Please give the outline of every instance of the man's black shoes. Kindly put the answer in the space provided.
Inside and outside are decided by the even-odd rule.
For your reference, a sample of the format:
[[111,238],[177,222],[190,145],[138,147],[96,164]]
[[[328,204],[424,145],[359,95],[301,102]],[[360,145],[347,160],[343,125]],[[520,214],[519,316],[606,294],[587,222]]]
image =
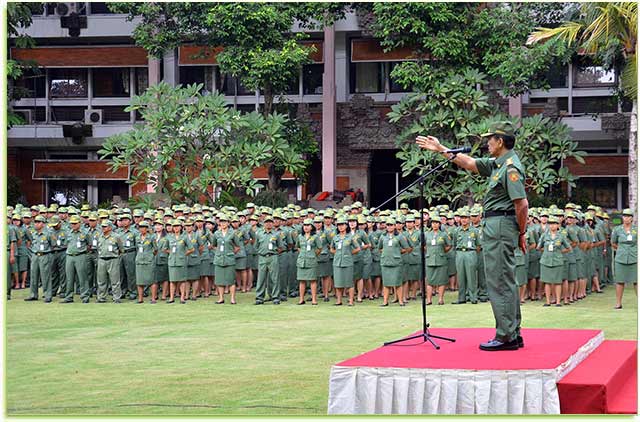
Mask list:
[[510,342],[502,342],[498,340],[494,339],[485,343],[481,343],[479,347],[481,350],[488,351],[493,351],[514,350],[518,350],[519,346],[518,344],[518,340],[514,340]]

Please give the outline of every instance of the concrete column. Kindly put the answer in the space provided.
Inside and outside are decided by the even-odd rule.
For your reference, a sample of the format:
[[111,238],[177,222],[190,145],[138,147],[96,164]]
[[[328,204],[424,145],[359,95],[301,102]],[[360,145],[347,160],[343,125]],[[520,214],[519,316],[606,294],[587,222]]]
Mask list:
[[[148,87],[159,83],[161,79],[161,60],[150,56],[148,58]],[[149,193],[154,193],[156,188],[150,183],[146,185],[146,191]],[[154,156],[158,152],[153,151]]]
[[335,186],[336,160],[336,116],[337,112],[336,101],[336,77],[335,54],[335,27],[333,25],[324,29],[324,62],[323,85],[322,118],[322,190],[333,193]]
[[166,53],[163,58],[164,76],[163,80],[172,86],[176,86],[179,82],[179,78],[178,57],[177,49],[175,49]]
[[509,97],[509,101],[508,105],[509,111],[509,115],[515,117],[522,117],[522,98],[523,97],[520,96],[516,97]]

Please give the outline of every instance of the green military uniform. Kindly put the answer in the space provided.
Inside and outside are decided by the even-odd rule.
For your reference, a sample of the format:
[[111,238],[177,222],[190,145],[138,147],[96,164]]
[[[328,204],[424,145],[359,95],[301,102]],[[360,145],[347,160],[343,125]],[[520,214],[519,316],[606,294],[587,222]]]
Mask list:
[[187,258],[186,251],[189,249],[183,233],[177,235],[173,233],[168,235],[167,235],[170,251],[168,259],[169,281],[173,283],[183,282],[187,280]]
[[290,297],[298,297],[298,292],[297,266],[298,251],[294,248],[302,230],[301,226],[296,224],[289,227],[289,233],[291,240],[291,248],[288,253],[287,272],[287,288]]
[[278,235],[284,247],[278,254],[278,293],[280,300],[287,300],[288,294],[288,274],[287,274],[289,263],[289,248],[292,247],[292,242],[289,228],[281,224],[277,231]]
[[135,260],[136,254],[136,237],[138,232],[132,227],[128,227],[127,230],[121,229],[116,234],[121,238],[124,250],[124,251],[120,259],[121,265],[120,269],[123,282],[122,286],[123,294],[127,291],[129,295],[129,299],[133,300],[137,298],[136,291],[136,276],[135,272],[136,268]]
[[563,233],[566,237],[572,249],[569,253],[565,256],[568,262],[567,280],[571,282],[575,282],[578,278],[578,257],[579,255],[577,251],[579,242],[578,227],[574,225],[567,225],[563,231]]
[[52,262],[51,266],[52,276],[52,287],[53,295],[59,294],[61,298],[64,297],[66,289],[66,250],[67,246],[66,231],[61,226],[56,229],[54,225],[55,222],[59,221],[55,215],[49,225],[55,240],[53,247]]
[[514,200],[526,198],[524,183],[525,171],[518,157],[512,149],[498,158],[482,158],[475,161],[479,174],[489,178],[489,189],[483,201],[484,216],[482,246],[483,250],[485,275],[489,297],[496,322],[496,340],[504,343],[516,341],[520,334],[521,317],[519,293],[515,278],[515,250],[518,246],[519,229],[515,214]]
[[452,248],[446,253],[447,259],[447,273],[449,277],[456,275],[457,270],[456,265],[456,255],[457,253],[453,243],[455,238],[455,231],[458,229],[454,226],[449,226],[445,224],[441,224],[442,230],[446,232],[451,240],[451,244]]
[[154,233],[153,237],[155,242],[157,251],[154,262],[154,282],[164,282],[169,281],[168,259],[170,251],[170,247],[168,237],[167,235],[159,234]]
[[359,248],[359,244],[350,233],[346,233],[344,237],[339,233],[333,238],[331,246],[335,251],[333,262],[333,272],[334,284],[336,288],[350,288],[354,287],[354,260],[352,252],[353,251]]
[[235,284],[236,259],[236,255],[234,251],[234,247],[239,247],[241,242],[232,228],[228,228],[227,232],[223,233],[219,228],[214,234],[212,244],[215,249],[214,260],[216,286],[229,286]]
[[421,263],[420,248],[420,231],[416,229],[410,231],[408,230],[403,234],[408,244],[408,247],[412,248],[411,253],[405,254],[406,258],[406,270],[405,281],[414,281],[420,279],[420,267]]
[[613,279],[615,283],[637,283],[637,258],[638,254],[637,247],[637,227],[632,225],[629,231],[625,231],[624,226],[620,225],[614,228],[611,235],[611,243],[618,246],[615,251],[614,264]]
[[[109,286],[111,289],[114,302],[119,302],[121,298],[122,294],[120,276],[120,258],[121,254],[124,250],[123,244],[120,238],[111,231],[107,235],[101,234],[98,238],[98,255],[97,278],[98,289],[97,290],[97,298],[98,302],[105,302]],[[110,224],[108,221],[103,221],[100,226],[104,227]]]
[[322,242],[322,246],[320,254],[318,256],[318,267],[317,272],[319,278],[324,277],[332,276],[332,258],[329,249],[333,236],[335,236],[335,229],[331,230],[327,229],[323,229],[319,232],[320,234],[320,238]]
[[543,249],[540,261],[540,278],[541,282],[549,284],[558,284],[562,283],[563,279],[565,257],[561,250],[571,248],[569,241],[558,231],[553,237],[550,231],[546,231],[541,237],[537,245],[538,249]]
[[295,246],[298,252],[296,262],[296,278],[300,281],[315,281],[317,278],[318,261],[317,259],[318,255],[322,249],[323,245],[321,237],[323,235],[311,234],[307,237],[304,233],[296,237]]
[[212,242],[213,234],[204,228],[196,232],[199,239],[199,243],[204,246],[204,248],[200,255],[200,276],[215,276],[215,269],[213,263],[214,252],[212,248]]
[[12,225],[10,225],[8,229],[7,238],[7,298],[10,299],[11,297],[12,282],[11,271],[10,256],[11,246],[13,243],[14,251],[14,259],[18,260],[15,256],[18,247],[17,244],[17,238],[15,230],[11,230]]
[[376,277],[381,277],[382,273],[380,259],[381,261],[381,253],[379,247],[379,240],[384,233],[380,230],[376,229],[369,234],[370,241],[373,246],[371,250],[372,263],[371,266],[371,271],[370,275],[372,279]]
[[[201,262],[200,247],[206,245],[202,242],[202,238],[193,230],[191,233],[185,232],[184,237],[187,244],[187,249],[193,249],[193,252],[187,256],[187,280],[199,280],[200,278]],[[194,292],[194,297],[198,294]]]
[[451,246],[451,240],[449,236],[445,231],[441,230],[436,231],[430,230],[425,233],[425,241],[426,249],[425,253],[426,277],[427,283],[432,286],[443,286],[448,284],[448,266],[447,255],[445,252],[445,246]]
[[233,228],[236,239],[236,244],[240,249],[235,255],[235,270],[246,270],[248,267],[248,258],[247,251],[246,247],[250,240],[250,237],[246,231],[240,225],[237,230]]
[[386,287],[395,287],[399,286],[403,283],[404,279],[402,272],[403,266],[402,249],[408,249],[411,247],[404,234],[390,234],[386,232],[379,237],[376,247],[380,252],[380,263],[383,285]]
[[[483,224],[481,221],[478,225],[474,225],[474,227],[477,231],[478,235],[477,244],[480,249],[478,253],[477,271],[478,283],[478,299],[482,302],[486,302],[488,299],[487,286],[485,274],[484,263],[483,236]],[[471,211],[480,213],[479,209],[475,211]]]
[[[265,300],[265,296],[268,292],[270,298],[279,302],[278,296],[279,294],[279,282],[278,250],[283,250],[286,246],[282,239],[274,229],[269,230],[261,229],[256,232],[256,251],[258,255],[258,278],[256,288],[256,304],[262,304]],[[273,220],[269,215],[267,219]]]
[[[528,259],[528,273],[527,275],[528,279],[538,279],[540,275],[540,262],[539,264],[540,254],[537,249],[529,250]],[[539,225],[532,225],[527,228],[527,235],[531,242],[533,244],[537,245],[540,236]],[[532,295],[536,292],[531,292]]]
[[[91,240],[84,229],[80,228],[77,231],[71,230],[67,233],[67,244],[65,268],[66,274],[66,281],[65,302],[72,302],[75,289],[79,285],[80,297],[83,303],[88,303],[91,293],[89,282],[89,272],[88,268],[89,262],[88,253]],[[80,219],[74,215],[69,221],[80,224]]]
[[473,227],[469,225],[466,229],[461,226],[454,233],[454,238],[453,242],[456,249],[456,266],[459,290],[458,295],[458,303],[462,303],[469,300],[473,303],[477,303],[478,299],[477,270],[477,266],[478,254],[477,250],[478,246],[478,231]]
[[[56,243],[56,239],[46,227],[39,231],[34,231],[30,234],[31,250],[32,255],[30,271],[31,280],[30,285],[30,295],[26,300],[37,300],[39,283],[41,283],[45,302],[51,302],[53,294],[52,283],[53,248]],[[36,222],[40,219],[44,220],[44,217],[38,216]]]
[[135,262],[136,268],[135,272],[136,276],[136,286],[148,286],[156,282],[155,277],[155,256],[157,252],[157,244],[152,233],[148,233],[145,235],[138,233],[135,240],[137,247],[135,258]]
[[[97,270],[98,256],[97,252],[98,246],[98,238],[100,234],[99,226],[93,227],[95,228],[88,227],[86,231],[88,237],[90,241],[91,248],[88,253],[88,266],[87,264],[88,272],[88,281],[90,290],[92,295],[96,291],[97,287]],[[90,219],[97,218],[95,215],[90,217]]]

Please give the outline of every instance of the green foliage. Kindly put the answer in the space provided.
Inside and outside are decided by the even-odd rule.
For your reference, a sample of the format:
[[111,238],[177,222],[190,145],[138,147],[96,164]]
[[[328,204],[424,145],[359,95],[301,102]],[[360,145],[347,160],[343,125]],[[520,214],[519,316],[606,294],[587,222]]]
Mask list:
[[7,205],[15,206],[17,203],[21,202],[26,205],[23,196],[21,188],[21,181],[18,177],[11,175],[7,175]]
[[225,206],[231,206],[236,208],[240,210],[245,209],[248,201],[246,195],[243,195],[238,192],[221,191],[218,199],[215,203],[216,208],[221,208]]
[[[541,193],[564,181],[574,187],[576,178],[564,167],[559,169],[561,160],[571,157],[582,163],[585,153],[577,150],[577,143],[571,140],[569,127],[539,115],[518,119],[502,115],[488,103],[486,93],[481,89],[474,88],[486,84],[486,76],[470,68],[462,74],[440,72],[435,77],[428,72],[423,74],[419,72],[420,66],[415,64],[399,67],[406,82],[420,87],[422,91],[407,96],[394,106],[388,116],[391,122],[399,125],[402,129],[397,141],[400,150],[397,155],[402,162],[403,177],[413,173],[422,174],[441,163],[442,157],[417,147],[414,140],[418,134],[429,134],[440,138],[446,146],[453,148],[466,144],[473,146],[475,153],[482,147],[479,134],[486,132],[491,124],[498,121],[510,121],[518,128],[516,150],[526,169],[526,187],[530,192]],[[473,175],[452,165],[447,168],[438,178],[430,178],[425,185],[426,199],[430,203],[446,198],[450,203],[468,195],[479,201],[486,191],[486,180],[478,175]],[[417,197],[417,189],[407,194],[406,198]]]
[[490,7],[477,3],[398,3],[376,2],[372,8],[375,18],[372,29],[375,36],[380,37],[382,46],[387,50],[400,47],[411,47],[418,57],[429,59],[434,68],[452,70],[469,67],[476,68],[501,84],[506,95],[519,95],[532,89],[549,87],[544,76],[552,62],[567,62],[571,55],[571,51],[561,42],[525,47],[526,38],[536,25],[557,20],[563,13],[564,4],[525,3],[499,3]]
[[128,203],[130,207],[140,208],[146,211],[156,209],[162,207],[170,207],[172,204],[170,199],[168,195],[159,193],[142,193],[128,199]]
[[286,190],[263,190],[256,195],[253,201],[254,204],[258,206],[265,206],[273,208],[285,207],[288,203],[288,195]]

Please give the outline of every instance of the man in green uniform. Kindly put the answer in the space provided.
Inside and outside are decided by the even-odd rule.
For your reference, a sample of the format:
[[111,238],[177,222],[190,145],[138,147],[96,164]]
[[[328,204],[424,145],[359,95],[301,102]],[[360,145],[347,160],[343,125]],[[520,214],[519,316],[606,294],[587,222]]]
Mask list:
[[43,294],[45,303],[51,303],[53,294],[52,287],[52,256],[53,250],[56,240],[52,235],[49,230],[45,228],[46,218],[39,214],[35,219],[35,231],[29,233],[30,248],[32,253],[31,265],[30,269],[31,279],[30,288],[31,292],[30,296],[23,300],[28,301],[38,301],[38,293],[39,283],[42,282]]
[[489,189],[483,201],[484,215],[483,245],[485,264],[485,273],[489,296],[496,323],[496,334],[494,339],[480,345],[480,349],[488,351],[515,350],[524,345],[520,332],[521,318],[519,293],[515,278],[515,248],[519,246],[525,254],[527,249],[526,234],[528,215],[528,205],[524,185],[525,175],[524,168],[513,150],[515,143],[515,133],[507,122],[493,125],[490,131],[481,136],[488,138],[487,145],[491,158],[474,159],[464,154],[452,156],[436,137],[428,136],[417,136],[417,142],[420,147],[443,154],[457,165],[467,170],[489,178]]
[[136,252],[136,238],[138,231],[134,228],[130,227],[131,223],[131,216],[128,214],[121,214],[119,218],[121,225],[121,227],[117,234],[121,239],[124,247],[124,252],[120,259],[121,263],[121,279],[124,278],[122,288],[125,294],[128,292],[128,296],[129,300],[137,300],[136,276],[135,272],[136,268],[135,262]]
[[112,232],[112,224],[106,219],[101,222],[102,234],[98,239],[98,255],[97,278],[98,289],[97,292],[97,303],[105,303],[108,289],[110,283],[114,303],[121,303],[120,270],[120,256],[124,249],[121,239]]
[[100,231],[97,224],[98,216],[95,212],[91,212],[88,217],[87,222],[88,220],[87,234],[91,247],[88,254],[88,280],[90,291],[90,296],[96,294],[97,284],[96,280],[97,274],[97,254],[98,238],[100,234]]
[[80,290],[80,296],[83,303],[88,303],[90,295],[88,272],[88,267],[89,263],[87,254],[91,239],[81,227],[81,219],[76,215],[72,215],[69,220],[71,230],[67,233],[67,244],[65,268],[66,274],[66,288],[65,297],[62,303],[72,303],[76,284],[79,284]]
[[464,209],[457,212],[460,218],[461,226],[452,232],[454,245],[456,250],[455,259],[459,288],[458,300],[452,304],[459,304],[466,303],[467,299],[473,304],[478,304],[478,298],[477,271],[478,234],[476,229],[469,224],[469,211]]
[[255,304],[260,305],[264,303],[265,299],[265,294],[268,292],[275,305],[279,303],[279,277],[278,253],[287,247],[279,235],[273,228],[273,216],[267,215],[264,220],[264,229],[259,229],[256,235],[256,241],[255,245],[258,256],[258,279],[256,289],[256,299]]
[[52,287],[53,295],[59,294],[60,297],[64,297],[66,289],[66,275],[65,271],[66,251],[67,244],[66,237],[66,232],[62,227],[62,223],[60,219],[57,215],[53,215],[48,224],[49,227],[55,240],[53,247],[52,268]]
[[15,264],[18,259],[16,255],[18,249],[16,232],[13,228],[14,227],[11,223],[8,228],[7,239],[8,251],[7,280],[7,300],[11,300],[12,279],[11,266]]

